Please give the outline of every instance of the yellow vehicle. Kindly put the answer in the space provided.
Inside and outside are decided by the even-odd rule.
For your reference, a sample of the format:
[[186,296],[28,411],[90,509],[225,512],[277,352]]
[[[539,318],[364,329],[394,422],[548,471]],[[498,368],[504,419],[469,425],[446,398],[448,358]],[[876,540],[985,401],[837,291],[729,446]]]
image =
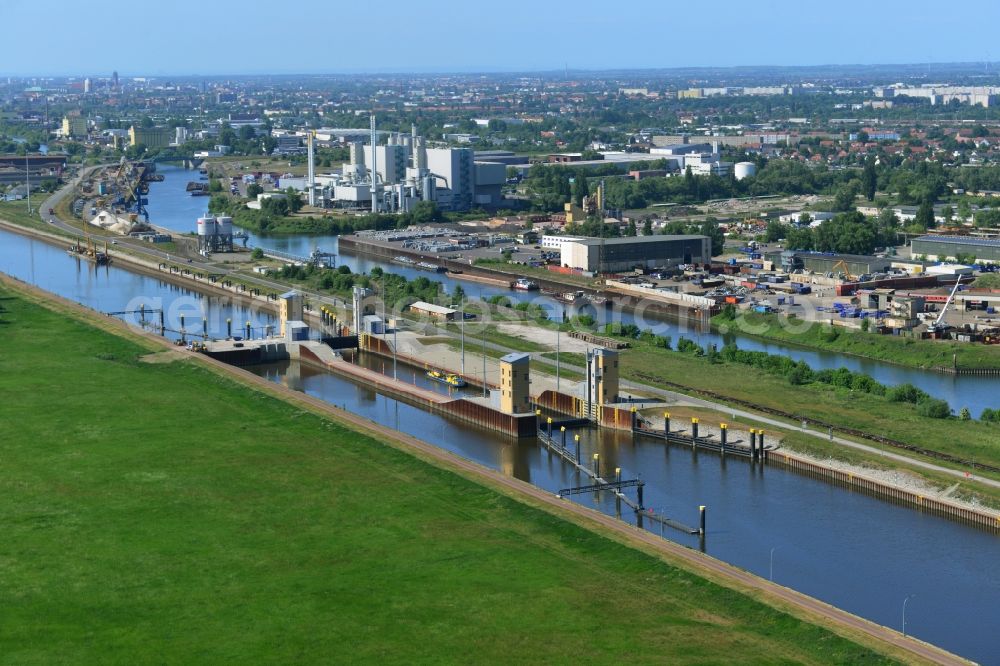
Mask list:
[[456,374],[443,372],[438,370],[428,370],[426,374],[427,377],[433,380],[447,385],[452,387],[459,388],[466,386],[465,380]]

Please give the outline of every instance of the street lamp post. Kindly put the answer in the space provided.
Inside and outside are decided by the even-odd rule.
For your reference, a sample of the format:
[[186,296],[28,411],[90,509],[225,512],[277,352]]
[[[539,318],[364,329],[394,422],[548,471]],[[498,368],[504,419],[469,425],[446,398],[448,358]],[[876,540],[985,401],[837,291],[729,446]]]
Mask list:
[[[560,378],[560,351],[561,329],[561,320],[557,324],[557,335],[556,358],[556,391],[559,392],[561,383]],[[559,319],[564,319],[565,314]]]
[[30,170],[27,150],[26,146],[25,159],[26,192],[28,215],[32,213],[31,203],[30,178]]
[[769,581],[773,581],[773,557],[775,550],[779,547],[775,546],[770,549],[769,577]]
[[912,598],[916,596],[915,594],[909,594],[904,600],[902,606],[902,633],[905,638],[906,635],[906,610],[907,602]]

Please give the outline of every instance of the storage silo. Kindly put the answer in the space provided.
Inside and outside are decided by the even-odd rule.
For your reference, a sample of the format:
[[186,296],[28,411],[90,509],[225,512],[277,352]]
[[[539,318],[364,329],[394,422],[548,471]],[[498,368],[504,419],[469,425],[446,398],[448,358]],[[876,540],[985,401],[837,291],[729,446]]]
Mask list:
[[756,173],[756,164],[752,162],[740,162],[734,165],[734,173],[736,180],[742,180],[745,178],[754,176]]
[[200,217],[197,221],[197,228],[198,244],[199,250],[204,250],[211,249],[215,241],[216,232],[216,221],[214,217]]
[[233,227],[232,218],[228,216],[220,216],[216,218],[216,237],[215,248],[219,250],[228,251],[232,251]]

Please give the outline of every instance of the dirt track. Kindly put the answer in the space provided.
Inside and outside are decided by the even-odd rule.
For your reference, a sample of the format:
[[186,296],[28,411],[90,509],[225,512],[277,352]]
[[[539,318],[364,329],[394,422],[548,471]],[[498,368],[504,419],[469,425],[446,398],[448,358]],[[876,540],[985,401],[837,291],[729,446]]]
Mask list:
[[[292,390],[240,369],[195,353],[189,353],[190,361],[201,363],[238,382],[331,419],[347,423],[360,432],[371,435],[379,441],[409,452],[437,466],[454,471],[465,477],[646,552],[721,584],[748,594],[766,603],[911,663],[968,664],[968,661],[941,649],[872,622],[795,591],[770,582],[712,557],[666,540],[587,507],[557,498],[544,490],[457,456],[428,443],[338,408],[324,401]],[[176,351],[175,346],[163,338],[133,329],[116,319],[102,316],[71,301],[0,274],[0,283],[45,307],[67,312],[104,330]]]

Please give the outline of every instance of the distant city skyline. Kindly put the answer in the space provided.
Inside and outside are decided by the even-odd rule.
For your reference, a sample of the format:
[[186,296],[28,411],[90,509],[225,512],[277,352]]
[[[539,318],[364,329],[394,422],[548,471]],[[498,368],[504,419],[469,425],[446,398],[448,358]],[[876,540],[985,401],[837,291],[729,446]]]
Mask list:
[[845,1],[823,6],[791,0],[766,0],[753,4],[734,2],[683,5],[654,0],[638,0],[615,6],[583,0],[542,2],[515,0],[495,4],[450,0],[422,4],[387,0],[377,5],[300,0],[293,13],[283,13],[280,4],[250,1],[239,5],[178,0],[153,13],[148,5],[112,0],[64,4],[59,8],[24,0],[5,1],[3,17],[8,30],[0,46],[0,76],[104,76],[116,70],[123,76],[415,73],[654,69],[701,67],[948,63],[992,61],[989,44],[975,27],[995,24],[1000,17],[1000,4],[987,0],[971,0],[946,7],[928,0]]

